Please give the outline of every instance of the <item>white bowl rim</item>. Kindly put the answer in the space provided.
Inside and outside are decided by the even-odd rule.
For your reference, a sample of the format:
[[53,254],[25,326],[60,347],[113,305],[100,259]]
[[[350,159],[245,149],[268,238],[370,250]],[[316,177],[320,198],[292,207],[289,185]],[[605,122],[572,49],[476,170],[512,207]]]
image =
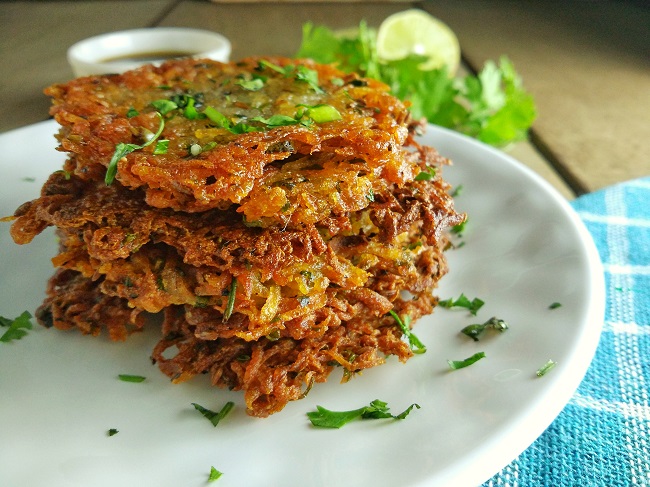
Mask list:
[[[203,29],[180,27],[151,27],[109,32],[84,39],[74,44],[68,48],[67,57],[74,70],[89,74],[89,71],[95,71],[99,74],[110,71],[111,67],[120,70],[128,69],[142,63],[127,61],[120,63],[114,61],[106,62],[107,59],[143,52],[157,50],[164,51],[169,50],[192,51],[192,57],[206,57],[226,61],[231,53],[231,42],[224,36],[216,32]],[[192,50],[191,43],[197,43],[197,48]]]

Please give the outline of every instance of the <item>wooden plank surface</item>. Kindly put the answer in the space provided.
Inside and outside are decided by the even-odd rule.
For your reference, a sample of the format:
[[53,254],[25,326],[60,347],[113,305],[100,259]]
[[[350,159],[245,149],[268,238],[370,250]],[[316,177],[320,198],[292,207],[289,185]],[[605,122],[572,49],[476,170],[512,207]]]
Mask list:
[[67,48],[79,40],[105,32],[150,26],[157,21],[177,0],[132,0],[128,2],[105,0],[106,1],[20,2],[2,2],[0,9],[0,64],[2,68],[2,81],[0,85],[0,132],[47,119],[50,102],[42,93],[43,89],[52,83],[66,81],[73,76],[66,59]]
[[518,2],[474,0],[437,0],[423,4],[428,11],[446,21],[458,35],[465,58],[475,67],[481,67],[486,59],[494,59],[506,53],[523,77],[527,88],[533,93],[539,108],[539,116],[534,126],[534,140],[547,157],[579,193],[596,190],[617,182],[650,174],[650,9],[639,4],[627,2],[571,2],[550,0]]

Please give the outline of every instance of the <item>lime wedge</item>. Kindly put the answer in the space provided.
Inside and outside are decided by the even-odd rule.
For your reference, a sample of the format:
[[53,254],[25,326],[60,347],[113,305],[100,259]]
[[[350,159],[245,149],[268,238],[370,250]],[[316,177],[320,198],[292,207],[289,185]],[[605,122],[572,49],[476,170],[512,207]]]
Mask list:
[[419,9],[411,9],[393,14],[386,18],[379,27],[377,35],[377,53],[380,60],[390,61],[402,59],[412,54],[421,55],[429,58],[419,66],[423,70],[435,69],[448,66],[450,74],[455,74],[460,62],[460,48],[458,40],[454,33],[448,26],[438,19]]

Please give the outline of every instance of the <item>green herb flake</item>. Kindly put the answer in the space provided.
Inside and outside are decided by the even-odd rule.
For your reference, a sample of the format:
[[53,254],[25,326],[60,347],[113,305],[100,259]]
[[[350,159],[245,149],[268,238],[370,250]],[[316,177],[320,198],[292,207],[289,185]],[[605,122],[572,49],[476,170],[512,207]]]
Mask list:
[[462,292],[461,295],[456,299],[452,299],[442,300],[438,302],[438,306],[448,309],[455,307],[459,307],[468,309],[471,314],[475,316],[480,308],[484,305],[484,301],[478,298],[474,298],[471,302]]
[[479,336],[483,334],[486,330],[491,329],[500,332],[506,331],[509,327],[507,323],[504,320],[493,317],[481,324],[475,324],[469,325],[463,328],[460,332],[471,338],[475,341],[479,341]]
[[549,359],[545,364],[536,371],[536,375],[537,377],[541,377],[545,375],[553,368],[558,364],[554,361]]
[[169,140],[165,139],[163,140],[159,140],[156,144],[155,148],[154,149],[154,155],[162,155],[167,153],[169,144]]
[[132,107],[127,111],[126,116],[128,118],[132,118],[139,115],[139,112],[135,109]]
[[213,466],[211,466],[210,473],[208,478],[208,482],[212,482],[217,480],[224,474],[218,470]]
[[346,424],[358,418],[365,419],[391,419],[401,420],[405,419],[413,408],[421,409],[419,405],[414,403],[401,413],[396,416],[390,413],[386,402],[376,399],[368,405],[358,409],[347,411],[332,411],[320,406],[316,406],[317,410],[306,414],[313,426],[325,428],[340,428]]
[[467,217],[464,221],[450,228],[451,233],[461,236],[465,230],[468,222],[468,218]]
[[161,112],[156,112],[156,113],[160,120],[160,124],[156,133],[151,137],[144,144],[140,145],[128,143],[119,143],[116,145],[115,150],[107,168],[105,179],[105,183],[107,186],[112,184],[117,173],[118,163],[122,158],[136,150],[142,149],[153,143],[162,133],[165,124]]
[[426,352],[426,347],[419,339],[410,329],[410,318],[407,314],[403,318],[405,319],[400,318],[398,314],[393,310],[389,311],[389,313],[395,320],[401,329],[403,333],[407,338],[412,351],[416,354],[422,354]]
[[0,342],[8,343],[13,340],[18,340],[27,335],[28,331],[32,329],[32,324],[31,320],[32,316],[28,311],[25,311],[13,320],[0,316],[0,326],[9,328],[0,336]]
[[451,76],[446,67],[430,70],[422,70],[420,66],[426,57],[411,55],[399,60],[379,62],[376,50],[376,31],[368,27],[366,21],[361,21],[356,37],[341,37],[328,28],[307,23],[303,25],[301,46],[296,54],[296,58],[311,58],[323,64],[336,63],[342,71],[359,73],[363,77],[375,78],[387,84],[395,96],[411,103],[410,110],[414,119],[426,118],[429,122],[456,130],[496,146],[503,146],[515,141],[525,139],[529,129],[536,117],[536,108],[533,98],[524,88],[520,77],[507,57],[502,57],[498,63],[488,60],[478,75]]
[[318,75],[317,71],[313,70],[302,65],[299,65],[296,67],[295,78],[298,81],[307,83],[310,87],[313,90],[317,93],[324,93],[324,91],[319,85],[318,79]]
[[107,435],[110,437],[115,436],[120,431],[114,428],[111,428],[107,431]]
[[248,80],[243,79],[236,82],[235,84],[239,86],[248,91],[258,91],[264,87],[264,81],[261,77],[257,77],[252,79]]
[[562,304],[558,302],[555,302],[550,305],[549,306],[548,308],[552,310],[552,309],[556,309],[562,306]]
[[478,352],[473,355],[463,360],[455,361],[457,360],[447,360],[450,369],[455,370],[467,367],[473,364],[486,356],[484,352]]
[[282,126],[295,125],[300,123],[300,119],[284,115],[278,114],[272,116],[269,118],[265,118],[260,116],[252,118],[251,121],[256,121],[268,126],[268,127],[273,128]]
[[178,104],[173,101],[165,99],[160,99],[152,102],[151,101],[151,105],[163,116],[174,110],[178,109]]
[[146,377],[138,375],[123,374],[119,374],[118,377],[120,380],[125,382],[140,383],[146,380]]
[[421,171],[414,179],[416,180],[414,181],[427,181],[431,180],[435,177],[436,173],[436,169],[434,167],[428,166],[427,166],[425,170]]
[[313,106],[307,107],[306,115],[317,123],[323,123],[335,121],[343,119],[340,113],[335,107],[327,104],[319,104]]
[[219,423],[234,407],[234,402],[229,401],[217,412],[211,411],[196,403],[191,403],[192,406],[198,411],[216,427]]

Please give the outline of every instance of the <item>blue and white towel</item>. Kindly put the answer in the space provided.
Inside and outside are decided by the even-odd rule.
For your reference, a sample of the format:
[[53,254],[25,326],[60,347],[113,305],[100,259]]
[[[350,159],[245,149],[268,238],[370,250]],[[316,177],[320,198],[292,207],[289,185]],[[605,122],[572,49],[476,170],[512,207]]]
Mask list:
[[604,266],[607,301],[604,328],[594,359],[579,388],[562,412],[543,434],[525,451],[509,465],[487,482],[482,487],[551,486],[555,487],[596,486],[608,487],[623,486],[650,486],[650,176],[579,197],[572,204],[592,235]]

